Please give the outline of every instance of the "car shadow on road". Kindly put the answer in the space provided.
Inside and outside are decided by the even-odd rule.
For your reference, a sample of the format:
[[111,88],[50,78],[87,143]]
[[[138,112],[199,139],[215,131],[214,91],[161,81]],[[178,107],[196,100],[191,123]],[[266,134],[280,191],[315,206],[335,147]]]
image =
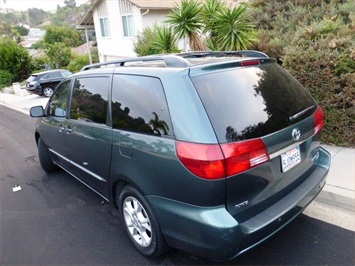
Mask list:
[[23,184],[23,192],[16,197],[23,200],[21,209],[14,212],[3,209],[2,220],[4,229],[0,239],[7,242],[2,249],[5,264],[64,265],[74,264],[91,265],[237,265],[354,265],[355,232],[313,218],[303,214],[267,241],[233,260],[222,263],[212,261],[184,252],[172,249],[160,257],[153,259],[149,259],[139,255],[129,241],[121,222],[118,212],[113,205],[106,202],[85,186],[63,171],[47,174],[36,168],[38,174]]

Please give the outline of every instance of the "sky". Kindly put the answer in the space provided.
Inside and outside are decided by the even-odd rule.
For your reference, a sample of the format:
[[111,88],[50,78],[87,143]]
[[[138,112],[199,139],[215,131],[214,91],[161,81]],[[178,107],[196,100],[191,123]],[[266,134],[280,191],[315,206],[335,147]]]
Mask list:
[[[3,8],[9,8],[17,10],[26,10],[29,8],[35,8],[42,9],[46,11],[56,10],[57,5],[64,6],[64,0],[0,0],[0,7]],[[76,0],[77,6],[87,2],[89,0]]]

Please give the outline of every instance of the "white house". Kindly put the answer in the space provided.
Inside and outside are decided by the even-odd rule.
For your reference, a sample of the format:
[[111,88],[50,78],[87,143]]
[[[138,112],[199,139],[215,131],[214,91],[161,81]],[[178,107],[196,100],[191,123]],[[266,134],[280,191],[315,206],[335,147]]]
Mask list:
[[[150,27],[157,23],[161,23],[166,19],[166,15],[172,10],[175,5],[180,3],[182,0],[92,0],[90,9],[85,15],[77,29],[95,29],[100,62],[104,62],[122,57],[136,57],[133,44],[137,33],[142,32],[145,27]],[[225,0],[229,5],[235,5],[246,0]]]
[[136,57],[133,44],[136,34],[141,31],[146,27],[150,27],[155,23],[161,23],[166,19],[166,15],[171,11],[175,3],[181,2],[177,0],[93,0],[90,10],[86,13],[79,26],[77,26],[78,29],[93,28],[95,29],[100,62],[104,62],[122,57]]

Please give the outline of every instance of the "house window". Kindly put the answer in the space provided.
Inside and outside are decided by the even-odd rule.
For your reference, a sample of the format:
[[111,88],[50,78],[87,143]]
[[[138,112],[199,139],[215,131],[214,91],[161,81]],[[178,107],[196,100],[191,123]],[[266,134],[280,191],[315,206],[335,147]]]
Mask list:
[[124,37],[132,37],[134,36],[134,32],[133,17],[132,15],[123,15],[122,18],[123,29]]
[[100,18],[101,35],[103,37],[109,37],[109,23],[108,18]]

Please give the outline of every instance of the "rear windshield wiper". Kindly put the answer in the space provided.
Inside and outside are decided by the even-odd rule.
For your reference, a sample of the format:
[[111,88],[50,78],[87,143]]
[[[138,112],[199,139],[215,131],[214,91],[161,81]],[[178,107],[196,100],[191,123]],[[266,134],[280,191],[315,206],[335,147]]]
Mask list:
[[313,105],[309,107],[289,117],[289,121],[293,122],[294,121],[296,120],[304,114],[306,113],[315,107],[314,105]]

